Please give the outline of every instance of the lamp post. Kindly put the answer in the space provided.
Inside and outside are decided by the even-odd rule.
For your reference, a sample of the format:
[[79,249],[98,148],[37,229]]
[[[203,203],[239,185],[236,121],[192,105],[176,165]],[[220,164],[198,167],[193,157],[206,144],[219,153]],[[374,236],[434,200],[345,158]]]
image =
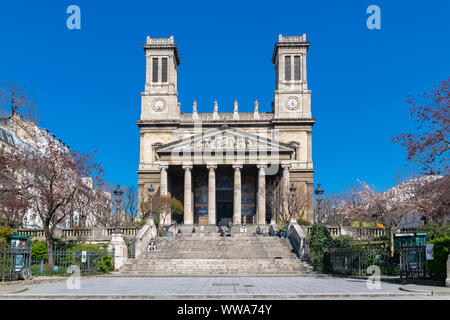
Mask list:
[[153,219],[152,207],[152,203],[154,194],[154,190],[155,191],[152,185],[150,185],[149,189],[148,187],[149,197],[149,219]]
[[315,191],[317,202],[318,217],[318,221],[319,223],[322,222],[322,216],[321,207],[321,203],[323,199],[324,189],[322,189],[320,184],[319,182]]
[[119,220],[118,220],[120,213],[121,209],[121,203],[122,199],[121,198],[123,194],[123,192],[120,188],[120,186],[121,185],[117,184],[116,188],[113,192],[115,197],[116,197],[116,208],[115,227],[115,233],[117,234],[121,233],[119,226]]
[[295,208],[293,208],[294,200],[296,194],[296,190],[297,188],[293,185],[295,184],[291,184],[290,191],[290,203],[289,207],[290,215],[291,220],[295,220]]

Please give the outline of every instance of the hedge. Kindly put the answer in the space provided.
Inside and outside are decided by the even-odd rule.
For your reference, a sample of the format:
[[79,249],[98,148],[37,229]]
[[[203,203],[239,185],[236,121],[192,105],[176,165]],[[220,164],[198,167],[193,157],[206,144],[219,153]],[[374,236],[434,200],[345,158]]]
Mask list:
[[427,261],[427,266],[426,264],[428,274],[432,279],[441,281],[445,281],[447,274],[446,275],[447,269],[447,260],[449,255],[450,243],[450,236],[444,237],[436,238],[430,241],[430,243],[434,244],[433,249],[433,259]]

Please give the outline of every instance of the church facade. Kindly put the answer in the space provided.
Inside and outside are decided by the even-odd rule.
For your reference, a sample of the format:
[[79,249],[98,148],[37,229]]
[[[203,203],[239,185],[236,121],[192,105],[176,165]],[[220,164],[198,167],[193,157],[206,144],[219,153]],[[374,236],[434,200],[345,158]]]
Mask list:
[[[307,53],[309,44],[304,33],[302,36],[279,36],[274,48],[272,59],[275,69],[275,79],[274,100],[271,104],[271,112],[259,112],[258,100],[254,102],[253,112],[239,112],[238,102],[234,101],[234,112],[219,113],[219,104],[214,100],[211,113],[197,113],[197,102],[193,102],[191,113],[182,113],[178,100],[177,75],[180,58],[174,38],[148,38],[144,48],[146,59],[146,75],[145,90],[141,94],[141,116],[137,123],[140,130],[140,158],[138,172],[139,201],[148,198],[147,189],[152,185],[158,194],[171,196],[181,201],[184,207],[184,224],[189,225],[195,224],[216,225],[220,220],[230,220],[234,223],[265,224],[274,219],[266,202],[267,185],[279,176],[288,188],[293,184],[298,188],[305,188],[312,197],[313,191],[312,130],[315,121],[311,113],[311,92],[308,88],[307,77]],[[313,206],[303,214],[303,219],[313,221]],[[165,219],[167,225],[171,219]]]

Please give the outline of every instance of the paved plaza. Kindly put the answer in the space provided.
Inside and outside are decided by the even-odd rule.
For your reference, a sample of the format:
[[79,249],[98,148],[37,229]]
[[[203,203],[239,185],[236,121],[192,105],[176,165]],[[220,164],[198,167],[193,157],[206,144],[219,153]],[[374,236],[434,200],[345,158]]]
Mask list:
[[0,299],[67,299],[208,299],[312,299],[316,298],[361,299],[450,299],[448,292],[437,295],[431,295],[425,290],[421,291],[415,290],[409,291],[401,290],[402,285],[398,283],[380,282],[380,289],[369,289],[365,280],[348,278],[316,277],[104,277],[82,278],[79,289],[69,289],[67,285],[67,279],[53,279],[53,282],[45,281],[39,283],[19,284],[0,287]]

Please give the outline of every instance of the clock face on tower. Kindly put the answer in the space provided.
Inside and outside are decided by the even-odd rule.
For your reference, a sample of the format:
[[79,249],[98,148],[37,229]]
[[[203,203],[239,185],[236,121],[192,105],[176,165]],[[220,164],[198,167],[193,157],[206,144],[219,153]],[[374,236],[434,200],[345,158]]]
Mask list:
[[163,110],[164,110],[165,106],[165,104],[164,100],[160,99],[156,99],[153,103],[153,109],[158,112],[159,112]]
[[300,106],[300,101],[295,97],[291,97],[287,100],[286,104],[287,108],[291,110],[294,110],[299,108]]

